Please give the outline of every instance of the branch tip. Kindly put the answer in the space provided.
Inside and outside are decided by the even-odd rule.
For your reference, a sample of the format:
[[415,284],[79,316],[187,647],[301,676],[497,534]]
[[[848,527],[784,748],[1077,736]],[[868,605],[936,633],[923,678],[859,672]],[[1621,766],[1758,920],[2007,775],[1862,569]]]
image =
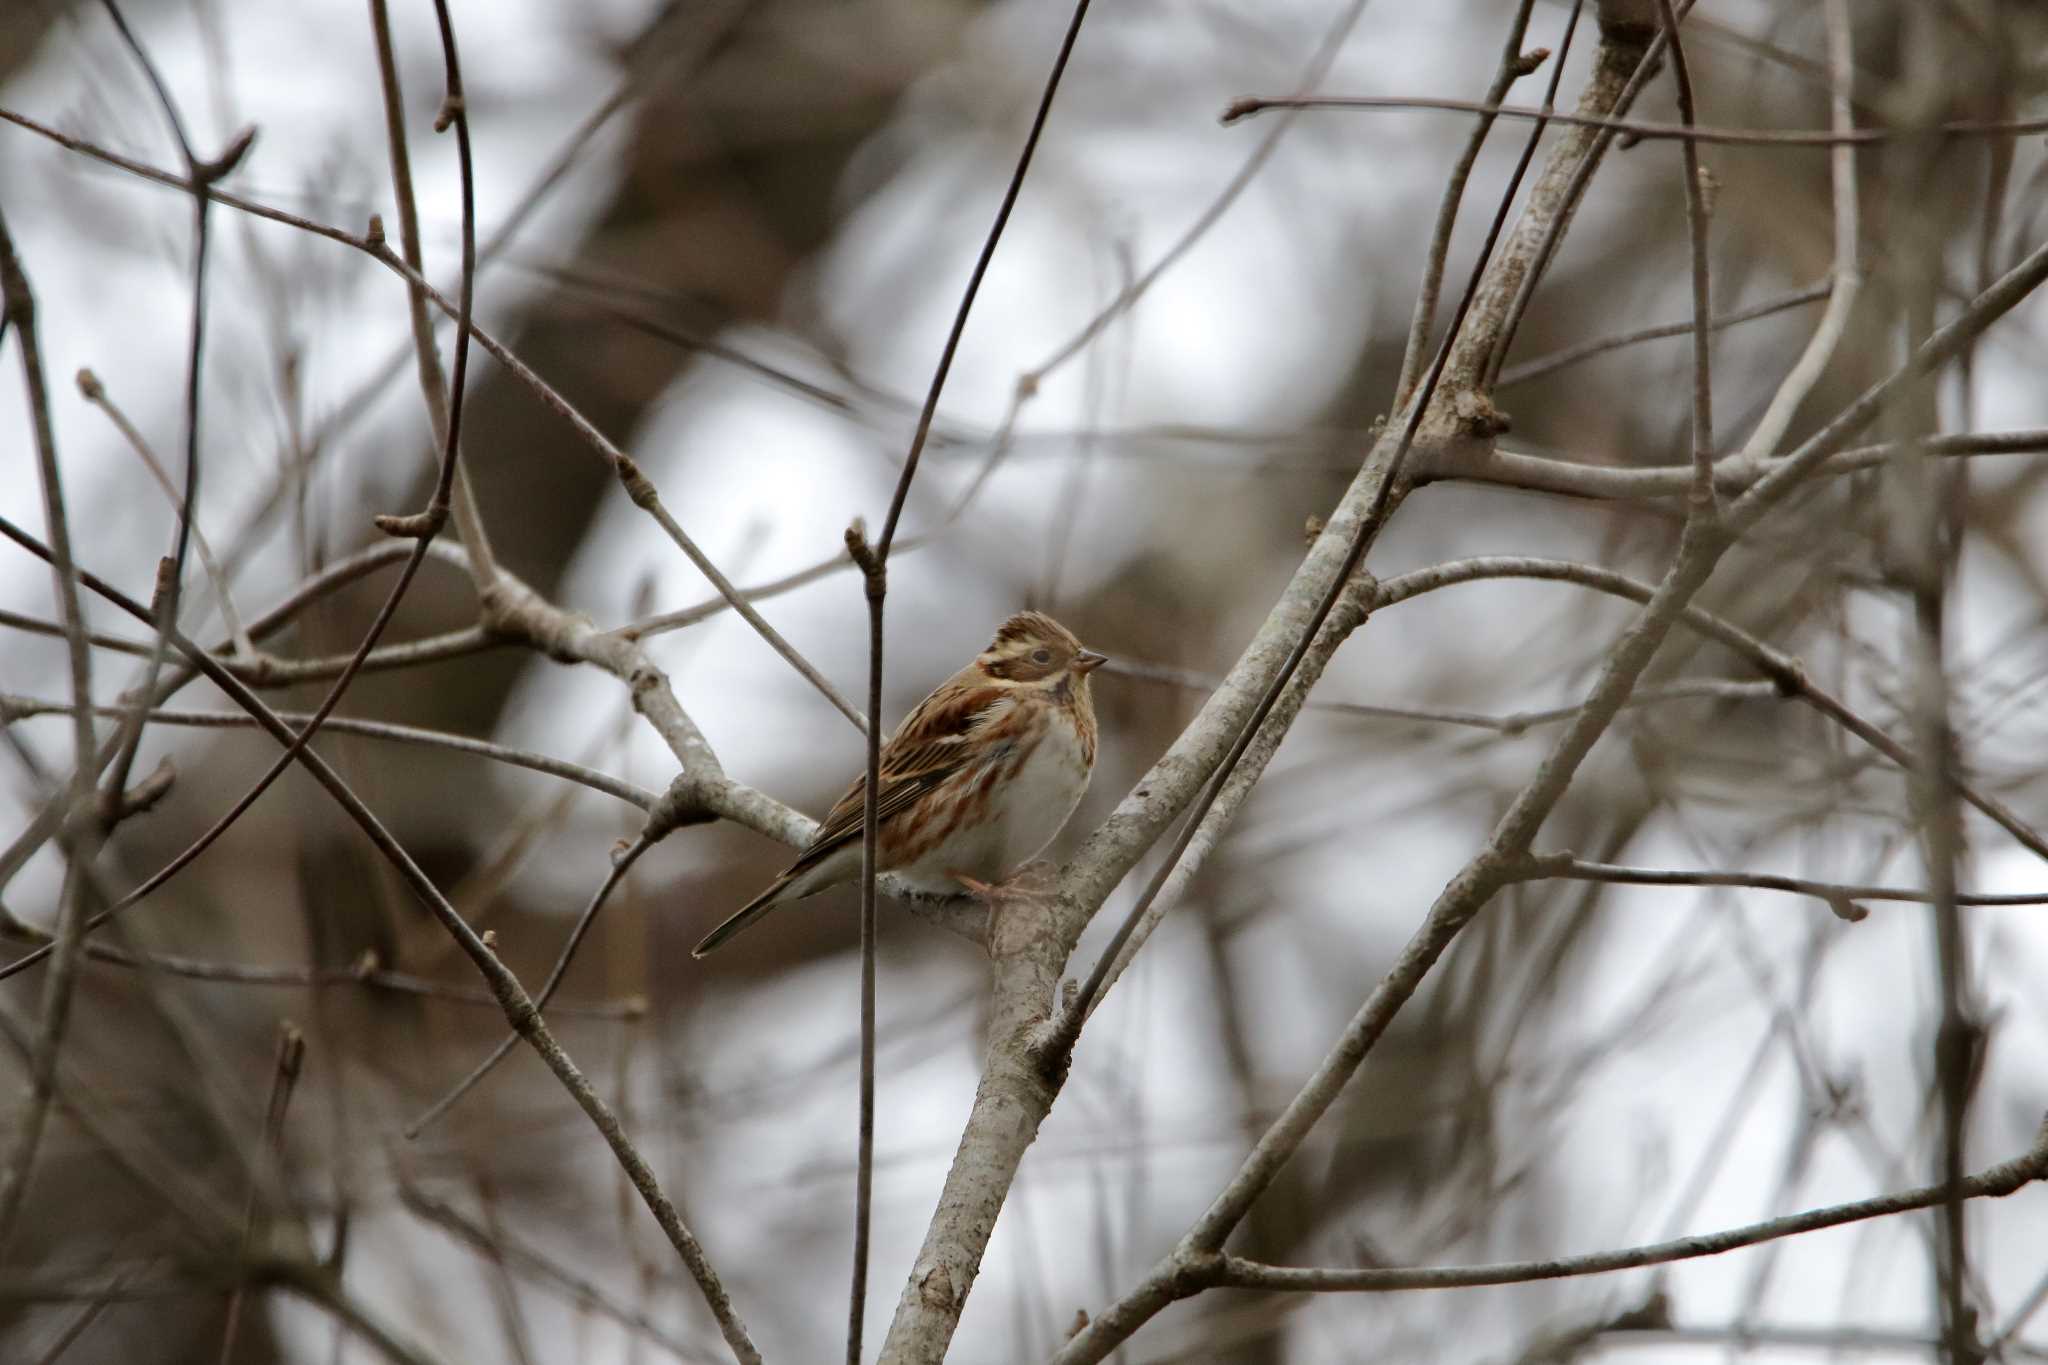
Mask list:
[[1219,117],[1219,123],[1225,127],[1261,112],[1266,106],[1266,101],[1258,97],[1246,96],[1231,101],[1224,109]]
[[869,581],[871,593],[874,582],[885,574],[885,566],[867,539],[865,520],[857,517],[849,526],[843,535],[849,556],[862,571]]
[[98,402],[104,397],[104,388],[97,376],[90,368],[82,367],[76,373],[76,383],[82,397],[91,402]]
[[1831,911],[1837,918],[1849,923],[1858,923],[1868,918],[1870,913],[1868,907],[1846,896],[1834,895],[1823,898]]
[[257,136],[257,127],[251,123],[238,131],[224,150],[211,160],[198,162],[194,166],[194,179],[199,187],[204,188],[212,185],[232,174],[250,150]]

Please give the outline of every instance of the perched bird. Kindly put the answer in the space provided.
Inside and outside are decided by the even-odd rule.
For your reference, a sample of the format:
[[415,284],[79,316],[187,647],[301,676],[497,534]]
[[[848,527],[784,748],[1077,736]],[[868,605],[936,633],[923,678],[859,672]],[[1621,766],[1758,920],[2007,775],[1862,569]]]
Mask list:
[[[1006,620],[980,655],[921,701],[880,748],[877,869],[896,873],[914,891],[938,895],[985,887],[1037,857],[1063,826],[1087,789],[1096,750],[1096,727],[1087,676],[1107,658],[1085,649],[1071,633],[1042,612],[1024,611]],[[811,842],[773,883],[704,938],[692,955],[702,958],[776,906],[858,878],[862,864],[865,773],[834,806]]]

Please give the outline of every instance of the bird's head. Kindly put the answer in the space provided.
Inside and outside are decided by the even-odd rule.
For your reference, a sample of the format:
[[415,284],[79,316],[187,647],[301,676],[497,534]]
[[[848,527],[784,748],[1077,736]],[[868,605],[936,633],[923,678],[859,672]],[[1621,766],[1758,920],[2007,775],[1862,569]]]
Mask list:
[[1072,633],[1044,613],[1023,610],[1005,621],[977,660],[977,668],[992,681],[1014,687],[1058,693],[1085,688],[1088,674],[1107,661],[1107,656],[1085,649]]

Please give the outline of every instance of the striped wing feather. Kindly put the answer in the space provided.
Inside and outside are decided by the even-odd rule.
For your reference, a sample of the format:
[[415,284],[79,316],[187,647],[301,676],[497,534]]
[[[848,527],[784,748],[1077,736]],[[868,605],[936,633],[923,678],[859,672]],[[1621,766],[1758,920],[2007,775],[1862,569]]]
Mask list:
[[[981,729],[1002,712],[1010,696],[1004,688],[967,685],[958,676],[922,701],[884,746],[880,758],[880,784],[877,805],[878,822],[885,822],[975,762],[988,757],[988,751],[973,741]],[[835,850],[862,837],[865,785],[864,772],[834,805],[812,841],[791,865],[784,876],[798,875]]]

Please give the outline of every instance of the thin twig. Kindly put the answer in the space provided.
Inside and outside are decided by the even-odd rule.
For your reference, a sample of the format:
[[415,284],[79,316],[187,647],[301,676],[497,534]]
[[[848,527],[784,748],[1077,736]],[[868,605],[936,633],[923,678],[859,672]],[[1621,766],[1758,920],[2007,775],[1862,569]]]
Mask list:
[[[1457,479],[1594,499],[1645,499],[1684,495],[1692,488],[1692,465],[1621,466],[1560,459],[1493,447],[1477,459],[1464,459],[1430,471],[1430,479]],[[2048,429],[2024,429],[2007,432],[1961,433],[1929,437],[1912,443],[1921,454],[1951,458],[2048,452]],[[1819,464],[1814,477],[1839,477],[1880,468],[1900,449],[1900,442],[1885,442],[1838,451]],[[1726,496],[1752,487],[1778,463],[1774,458],[1752,463],[1732,455],[1716,461],[1716,487]]]
[[[1521,324],[1595,173],[1603,163],[1616,134],[1615,130],[1573,129],[1567,136],[1577,140],[1580,155],[1568,163],[1557,163],[1561,174],[1530,196],[1547,198],[1549,210],[1534,223],[1530,237],[1517,243],[1523,266],[1505,297],[1495,302],[1500,320],[1486,357],[1476,357],[1470,372],[1483,390],[1494,388]],[[1642,26],[1642,12],[1603,4],[1603,17],[1617,21],[1603,30],[1599,59],[1580,103],[1579,116],[1613,119],[1625,116],[1657,68],[1664,49],[1664,34],[1655,23]],[[1678,12],[1682,21],[1696,0],[1684,0]]]
[[119,1297],[139,1272],[133,1267],[118,1271],[57,1336],[37,1359],[36,1365],[56,1365],[76,1342]]
[[70,1013],[84,933],[86,870],[96,855],[106,827],[93,809],[92,792],[96,743],[91,716],[91,660],[80,597],[81,573],[72,555],[70,529],[42,362],[34,296],[4,216],[0,213],[0,331],[12,330],[19,350],[33,434],[41,499],[51,547],[48,555],[65,632],[72,694],[73,769],[58,808],[58,823],[71,826],[51,970],[44,984],[38,1033],[29,1066],[30,1088],[0,1175],[0,1258],[4,1258],[21,1210],[55,1090],[57,1062]]
[[680,1359],[697,1362],[706,1358],[704,1350],[672,1333],[640,1311],[614,1297],[599,1281],[586,1277],[501,1230],[486,1230],[448,1203],[431,1196],[410,1181],[401,1179],[398,1189],[400,1199],[407,1210],[487,1255],[502,1256],[550,1282],[580,1305],[589,1305],[617,1322],[640,1333]]
[[768,623],[701,550],[668,511],[654,485],[632,459],[605,440],[604,446],[610,448],[613,467],[631,501],[648,513],[735,610],[761,635],[763,639],[863,734],[870,730],[867,718],[838,692],[816,667]]
[[[1225,186],[1154,261],[1127,284],[1112,301],[1044,359],[1019,375],[1004,415],[990,440],[986,459],[946,514],[948,524],[958,519],[981,492],[1012,449],[1017,422],[1028,399],[1042,391],[1046,380],[1076,357],[1118,319],[1136,307],[1139,301],[1210,232],[1263,170],[1296,120],[1294,114],[1284,114],[1244,159]],[[1327,77],[1342,47],[1355,28],[1368,0],[1351,0],[1322,35],[1317,48],[1295,84],[1303,94],[1313,90]]]
[[[938,360],[877,541],[870,547],[859,521],[847,530],[847,550],[862,569],[869,624],[869,712],[879,717],[884,684],[884,616],[888,561],[902,514],[957,350],[985,275],[1008,224],[1090,6],[1090,0],[1077,0],[1048,74],[1021,149],[964,289]],[[861,1365],[868,1272],[872,1194],[875,1093],[876,969],[876,880],[879,869],[880,728],[876,724],[866,734],[860,910],[860,1060],[853,1248],[846,1353],[847,1365]],[[883,1350],[886,1358],[902,1352],[898,1335],[907,1317],[900,1309]]]
[[[381,967],[374,950],[366,950],[351,966],[330,968],[278,967],[219,962],[165,954],[145,954],[89,940],[84,951],[96,962],[213,983],[274,988],[326,989],[345,986],[407,995],[470,1007],[498,1008],[497,1000],[489,991],[452,984]],[[614,1001],[554,1002],[551,1007],[555,1016],[628,1021],[644,1018],[648,1010],[645,998],[634,994]],[[41,934],[15,926],[4,926],[0,933],[39,940]]]
[[[731,608],[732,603],[722,596],[714,596],[694,605],[617,627],[615,633],[628,641],[637,641],[690,626],[711,618]],[[753,587],[740,589],[737,595],[751,603],[762,601],[810,584],[835,573],[851,570],[858,567],[843,549],[809,566]],[[906,553],[932,543],[930,536],[903,539],[895,548],[895,553]]]
[[[174,514],[183,517],[184,509],[180,496],[169,475],[141,432],[134,425],[106,391],[103,382],[89,369],[80,369],[76,381],[83,397],[102,411],[142,462],[156,485],[170,498]],[[226,576],[201,528],[195,525],[191,529],[193,544],[204,570],[213,584],[219,602],[223,625],[228,632],[237,654],[253,657],[255,648],[240,620]]]
[[[540,753],[413,726],[348,717],[329,717],[322,728],[331,733],[349,734],[469,754],[567,780],[646,810],[658,801],[658,794],[586,766]],[[259,723],[242,712],[204,712],[152,709],[147,716],[153,723],[208,728],[251,728]],[[72,708],[57,702],[0,693],[0,717],[10,721],[42,714],[68,713]],[[311,718],[307,713],[279,712],[279,718],[298,726]],[[127,707],[101,706],[92,708],[101,715],[125,715]]]
[[184,486],[170,560],[159,567],[158,590],[152,604],[157,611],[156,638],[133,712],[121,725],[118,747],[101,800],[105,812],[117,810],[142,739],[144,711],[168,651],[167,630],[178,618],[183,576],[196,519],[201,471],[199,439],[208,273],[210,186],[233,170],[253,141],[254,129],[245,130],[223,155],[203,164],[193,151],[174,100],[149,54],[129,26],[116,0],[101,0],[115,28],[146,77],[178,147],[184,168],[183,187],[191,196],[193,209],[192,294],[184,388]]
[[[1751,660],[1786,696],[1795,696],[1854,735],[1904,771],[1911,772],[1914,761],[1910,750],[1813,680],[1800,659],[1774,648],[1732,623],[1688,603],[1678,617],[1690,628]],[[1439,587],[1502,576],[1569,582],[1641,603],[1653,601],[1655,588],[1610,570],[1570,561],[1514,556],[1487,556],[1455,561],[1391,578],[1380,584],[1377,610]],[[2038,856],[2048,860],[2048,841],[2000,799],[1965,781],[1958,787],[1962,797]]]
[[[1327,714],[1351,716],[1367,719],[1441,724],[1483,730],[1506,737],[1520,737],[1535,727],[1567,720],[1579,709],[1578,704],[1498,714],[1433,707],[1307,699],[1301,709]],[[1637,709],[1676,700],[1744,701],[1783,698],[1776,683],[1733,680],[1693,679],[1636,691],[1624,709]],[[1105,665],[1102,671],[1200,692],[1212,691],[1220,684],[1217,675],[1148,662],[1119,659]]]
[[[1780,385],[1765,412],[1744,443],[1738,459],[1743,465],[1756,465],[1775,453],[1798,409],[1817,384],[1845,334],[1862,283],[1859,190],[1854,146],[1845,142],[1833,148],[1830,159],[1834,253],[1827,306],[1806,348]],[[1845,0],[1824,0],[1823,11],[1828,35],[1831,123],[1835,133],[1845,134],[1854,130],[1854,53],[1852,28]]]
[[[1560,124],[1628,135],[1643,140],[1680,140],[1698,144],[1747,146],[1825,148],[1846,145],[1872,145],[1931,134],[1947,137],[1976,136],[2005,138],[2048,132],[2048,118],[2005,120],[1954,120],[1919,129],[1859,128],[1844,132],[1828,130],[1761,130],[1646,122],[1594,115],[1554,113],[1548,116]],[[1545,117],[1543,110],[1526,107],[1418,96],[1315,96],[1307,97],[1243,97],[1227,105],[1220,119],[1226,124],[1272,110],[1438,111],[1535,121]]]
[[[1642,868],[1585,860],[1568,854],[1532,854],[1525,879],[1561,879],[1622,885],[1748,888],[1808,896],[1827,903],[1846,918],[1861,919],[1860,902],[1889,901],[1928,904],[1936,900],[1932,892],[1917,888],[1833,882],[1800,877],[1751,872]],[[1958,893],[1956,903],[1972,907],[2004,907],[2048,904],[2048,891],[2031,893]]]
[[[1717,507],[1714,472],[1711,371],[1711,297],[1708,254],[1709,212],[1696,140],[1682,139],[1693,316],[1693,381],[1691,434],[1692,470],[1688,517],[1714,517]],[[1697,125],[1692,81],[1671,0],[1657,0],[1662,31],[1670,53],[1681,123],[1690,129]]]
[[[380,672],[466,657],[508,644],[483,626],[470,626],[398,644],[379,646],[363,658],[357,672]],[[244,681],[257,688],[270,689],[333,678],[349,668],[354,654],[304,659],[283,658],[259,651],[252,656],[242,654],[231,641],[222,662]],[[94,646],[145,658],[153,651],[151,643],[92,631],[88,637]],[[62,626],[0,610],[0,625],[33,633],[62,636]],[[401,557],[410,552],[406,546],[396,546]],[[122,708],[124,716],[133,708]]]
[[[633,864],[653,844],[644,834],[612,857],[607,874],[580,914],[534,1001],[536,1010],[545,1010],[562,981],[575,954],[601,908]],[[521,1037],[516,1030],[505,1037],[473,1069],[403,1129],[404,1137],[413,1141],[468,1094],[516,1047]]]
[[[416,273],[424,270],[399,76],[392,45],[386,0],[370,0],[369,7],[376,49],[394,195],[397,203],[401,254]],[[446,445],[450,420],[448,382],[441,369],[424,293],[408,281],[408,311],[420,385],[437,447]],[[457,465],[453,509],[461,541],[470,550],[469,567],[480,592],[495,578],[495,563],[465,467]],[[476,264],[472,205],[464,204],[463,276],[473,277]],[[445,107],[459,111],[463,97],[451,43],[447,49],[450,84]],[[469,153],[465,128],[458,130],[460,152],[466,163]]]
[[[1380,1292],[1512,1284],[1603,1273],[1708,1256],[1819,1230],[1933,1207],[1948,1198],[1950,1187],[1943,1183],[1806,1211],[1716,1232],[1568,1258],[1455,1267],[1346,1269],[1271,1266],[1225,1254],[1189,1266],[1189,1274],[1229,1287],[1291,1292]],[[1963,1199],[2002,1198],[2048,1176],[2048,1128],[2032,1148],[2020,1156],[1966,1178],[1960,1186]]]
[[[1430,357],[1428,342],[1434,324],[1443,275],[1459,210],[1467,182],[1495,121],[1492,117],[1481,117],[1474,125],[1447,180],[1432,231],[1395,388],[1396,410],[1408,403]],[[1513,84],[1533,71],[1550,54],[1543,48],[1524,56],[1522,48],[1534,0],[1521,0],[1507,27],[1502,54],[1483,104],[1498,105]],[[1549,106],[1563,62],[1553,62],[1552,80],[1544,104]]]
[[[279,1028],[271,1087],[266,1105],[263,1138],[263,1151],[271,1162],[282,1164],[284,1118],[301,1072],[305,1049],[304,1035],[287,1020]],[[232,1365],[246,1286],[239,1282],[229,1295],[219,1359],[222,1365]],[[253,1179],[244,1207],[242,1258],[247,1259],[258,1210],[258,1184]]]
[[[1695,325],[1691,320],[1638,329],[1571,345],[1504,370],[1494,384],[1495,391],[1538,379],[1591,358],[1648,341],[1692,334]],[[1756,304],[1711,317],[1708,327],[1715,332],[1825,299],[1830,295],[1831,285],[1824,283],[1770,297]]]

